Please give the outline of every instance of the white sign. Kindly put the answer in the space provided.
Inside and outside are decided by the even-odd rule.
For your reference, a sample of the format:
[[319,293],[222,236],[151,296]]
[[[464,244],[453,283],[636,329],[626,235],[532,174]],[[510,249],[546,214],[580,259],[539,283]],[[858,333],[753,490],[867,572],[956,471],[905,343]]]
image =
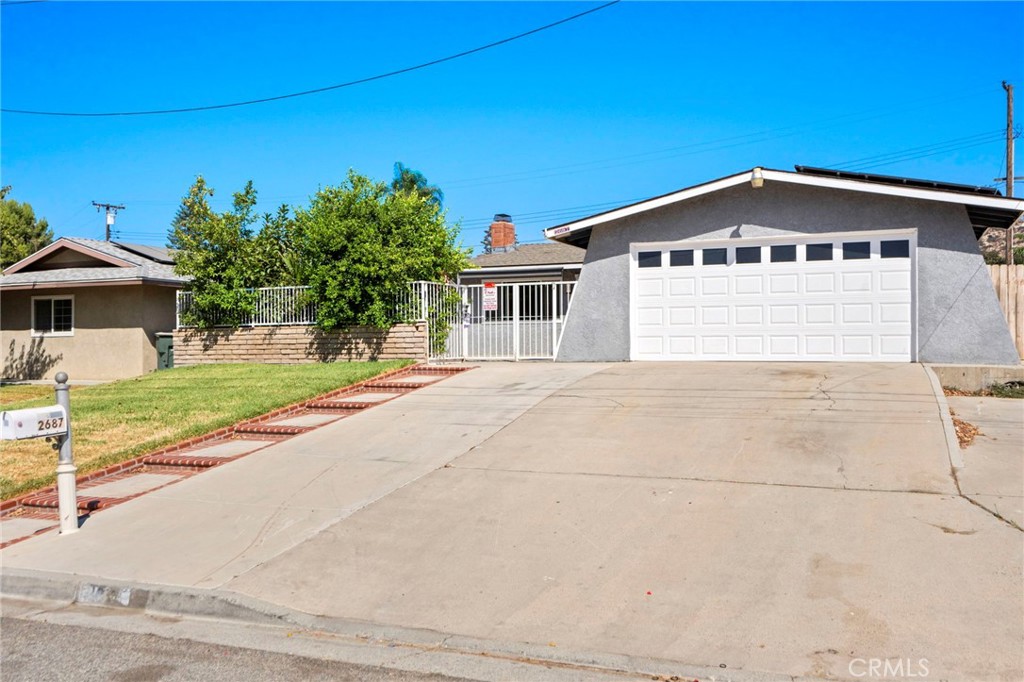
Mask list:
[[483,311],[498,311],[498,304],[497,289],[494,282],[484,282],[483,289]]
[[44,407],[7,411],[0,414],[0,440],[16,440],[67,434],[67,416],[64,408],[58,405]]

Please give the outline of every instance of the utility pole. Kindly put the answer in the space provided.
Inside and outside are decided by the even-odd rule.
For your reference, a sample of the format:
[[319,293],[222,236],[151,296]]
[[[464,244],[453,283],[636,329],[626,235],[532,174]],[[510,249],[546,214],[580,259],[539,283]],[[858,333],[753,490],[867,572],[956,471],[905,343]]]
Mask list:
[[105,229],[105,241],[110,241],[111,237],[111,230],[116,218],[117,211],[126,209],[124,205],[115,205],[107,203],[101,203],[94,201],[91,203],[98,208],[96,210],[105,209],[106,214]]
[[[1003,80],[1002,85],[1007,94],[1007,118],[1006,141],[1006,197],[1013,197],[1014,191],[1014,139],[1015,133],[1013,123],[1013,85]],[[1014,253],[1013,246],[1014,230],[1012,225],[1006,229],[1005,242],[1005,264],[1014,265]]]

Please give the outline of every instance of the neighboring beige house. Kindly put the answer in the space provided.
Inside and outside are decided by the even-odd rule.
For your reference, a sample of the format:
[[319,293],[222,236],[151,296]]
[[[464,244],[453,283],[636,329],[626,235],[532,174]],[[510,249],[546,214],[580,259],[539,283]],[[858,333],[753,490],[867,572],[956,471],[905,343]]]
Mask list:
[[164,248],[77,238],[62,238],[6,269],[0,277],[0,341],[4,355],[2,378],[6,380],[50,379],[59,371],[66,371],[73,380],[105,380],[137,376],[158,368],[156,333],[173,331],[175,324],[175,295],[186,279],[175,274],[170,253]]

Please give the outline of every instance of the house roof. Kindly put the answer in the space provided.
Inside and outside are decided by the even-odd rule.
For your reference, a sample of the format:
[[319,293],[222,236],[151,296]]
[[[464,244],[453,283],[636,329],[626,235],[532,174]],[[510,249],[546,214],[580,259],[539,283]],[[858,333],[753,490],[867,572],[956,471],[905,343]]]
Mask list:
[[511,251],[482,254],[472,259],[472,263],[479,268],[512,267],[551,265],[568,265],[582,263],[586,253],[585,249],[568,244],[553,242],[552,243],[524,244]]
[[[171,253],[166,249],[135,244],[108,242],[90,239],[64,237],[7,268],[0,277],[0,289],[52,288],[62,286],[78,286],[98,284],[149,283],[177,286],[188,280],[174,272]],[[49,262],[63,253],[81,256],[81,261],[68,262],[68,267],[62,267],[59,262]],[[79,265],[84,262],[96,265]]]
[[795,172],[756,168],[663,195],[546,229],[545,236],[563,243],[586,247],[593,227],[633,215],[712,193],[749,182],[759,173],[765,183],[778,182],[958,204],[964,206],[978,237],[989,227],[1007,228],[1024,212],[1024,200],[1004,197],[987,188],[897,177],[848,172],[797,166]]

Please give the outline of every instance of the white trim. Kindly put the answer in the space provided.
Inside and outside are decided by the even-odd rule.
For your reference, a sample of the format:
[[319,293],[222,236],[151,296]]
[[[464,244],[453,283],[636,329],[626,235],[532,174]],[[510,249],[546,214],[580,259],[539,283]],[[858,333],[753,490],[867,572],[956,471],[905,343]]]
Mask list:
[[[73,294],[61,294],[63,295],[37,296],[32,296],[30,303],[30,336],[36,338],[63,337],[70,337],[74,336],[75,328],[75,303]],[[51,301],[50,312],[52,324],[53,320],[53,310],[52,301],[59,300],[71,300],[71,331],[38,331],[36,328],[36,309],[35,302],[41,300],[47,300]]]
[[556,269],[578,269],[582,267],[582,263],[551,263],[549,264],[541,264],[506,266],[485,266],[463,270],[459,275],[472,276],[482,274],[517,271]]
[[[939,190],[890,185],[879,183],[827,177],[793,172],[761,169],[765,182],[779,182],[933,201],[969,206],[1009,209],[1024,212],[1024,199],[975,195]],[[546,238],[555,240],[584,229],[722,190],[749,182],[753,171],[744,172],[577,221],[545,229],[544,234]]]

